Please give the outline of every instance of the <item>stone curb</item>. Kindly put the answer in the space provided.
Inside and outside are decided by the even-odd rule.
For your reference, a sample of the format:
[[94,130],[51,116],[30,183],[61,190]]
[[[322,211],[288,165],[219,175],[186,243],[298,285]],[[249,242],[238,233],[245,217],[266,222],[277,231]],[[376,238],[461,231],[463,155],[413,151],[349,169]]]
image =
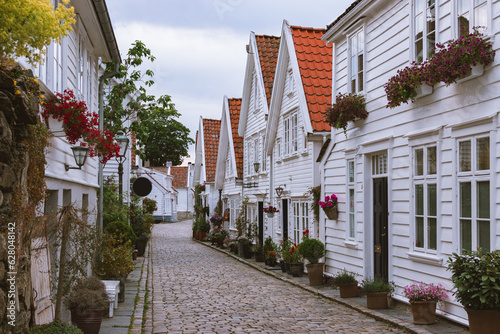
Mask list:
[[135,305],[135,303],[133,315],[131,320],[132,324],[128,332],[130,334],[138,334],[142,333],[144,318],[145,295],[146,293],[149,268],[149,261],[150,263],[149,254],[150,242],[149,242],[144,255],[142,259],[141,274],[140,279],[138,285],[138,292],[135,298],[140,297]]
[[341,298],[327,294],[322,291],[310,286],[267,270],[258,265],[249,262],[244,259],[237,256],[228,251],[206,243],[201,241],[192,239],[192,240],[225,254],[230,257],[259,271],[280,280],[296,286],[314,294],[355,310],[372,318],[386,323],[412,334],[433,334],[425,329],[403,320],[384,314],[374,311],[376,310],[369,309],[362,305],[352,300]]

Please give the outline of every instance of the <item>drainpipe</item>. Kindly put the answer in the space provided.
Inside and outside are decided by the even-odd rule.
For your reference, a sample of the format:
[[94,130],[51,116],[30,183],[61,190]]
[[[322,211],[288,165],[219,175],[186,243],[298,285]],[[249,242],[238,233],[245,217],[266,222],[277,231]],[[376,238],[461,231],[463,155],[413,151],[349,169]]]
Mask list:
[[[98,93],[99,113],[99,131],[103,131],[104,127],[103,100],[104,80],[114,76],[119,73],[119,67],[121,62],[121,58],[107,8],[104,0],[93,0],[94,8],[98,16],[102,31],[103,32],[108,50],[115,65],[113,71],[101,75],[99,79]],[[103,176],[103,164],[99,163],[98,179],[99,185],[99,192],[97,226],[98,233],[101,234],[103,230],[103,217],[102,213],[103,207],[103,187],[104,183]]]

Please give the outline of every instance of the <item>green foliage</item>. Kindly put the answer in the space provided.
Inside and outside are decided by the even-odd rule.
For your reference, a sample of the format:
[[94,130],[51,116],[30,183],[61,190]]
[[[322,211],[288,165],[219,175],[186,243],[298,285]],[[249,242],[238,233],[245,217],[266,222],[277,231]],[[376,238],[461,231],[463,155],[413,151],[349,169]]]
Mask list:
[[448,268],[452,273],[452,280],[456,289],[454,292],[456,299],[465,307],[480,310],[500,310],[500,251],[486,252],[476,251],[472,252],[464,250],[462,254],[453,253],[448,262]]
[[143,206],[143,212],[146,213],[151,214],[155,211],[157,206],[157,202],[155,200],[145,197],[143,200],[142,204]]
[[275,251],[277,250],[277,246],[275,242],[274,244],[272,237],[270,236],[268,236],[264,241],[263,247],[262,250],[264,254],[267,254],[268,251]]
[[119,221],[115,221],[108,224],[104,230],[105,233],[109,235],[114,237],[117,241],[123,244],[129,242],[132,244],[135,244],[137,237],[133,230],[127,223]]
[[133,247],[130,240],[124,243],[121,240],[117,239],[112,235],[107,235],[105,234],[97,248],[94,265],[94,271],[96,275],[103,279],[118,279],[126,277],[134,268],[135,264],[132,258]]
[[75,23],[75,19],[74,8],[65,6],[70,0],[63,0],[55,10],[50,0],[9,0],[0,2],[0,58],[7,58],[26,57],[29,64],[35,64],[43,60],[44,47],[49,45],[54,40],[60,43],[62,36],[66,36],[72,30],[71,25]]
[[93,311],[106,309],[108,305],[108,298],[104,284],[101,280],[94,276],[90,276],[76,282],[69,294],[65,299],[66,306],[70,309],[77,309],[81,311]]
[[243,200],[241,204],[238,216],[235,220],[236,230],[237,228],[237,237],[239,238],[243,236],[247,231],[248,226],[248,222],[246,218],[246,209],[248,204],[249,198],[246,196]]
[[325,247],[323,243],[319,240],[307,237],[306,236],[300,244],[299,251],[301,255],[305,258],[312,264],[317,264],[320,258],[322,258],[325,254]]
[[[167,161],[171,161],[175,165],[181,165],[183,157],[188,156],[188,146],[195,142],[189,137],[189,129],[176,120],[180,115],[168,95],[157,97],[148,93],[145,87],[150,87],[155,84],[153,80],[154,72],[149,69],[142,72],[139,68],[144,66],[144,61],[154,62],[155,58],[142,41],[135,41],[129,50],[127,56],[119,67],[119,73],[116,77],[118,82],[111,84],[111,80],[105,83],[111,86],[111,91],[106,97],[107,102],[104,108],[104,115],[107,126],[113,133],[123,129],[126,133],[133,131],[137,139],[136,152],[144,160],[149,160],[152,166],[162,166]],[[106,67],[106,72],[112,71],[115,67],[113,62],[107,62]],[[131,124],[129,129],[124,126],[128,120]]]
[[332,281],[333,285],[337,286],[345,284],[356,283],[357,283],[356,277],[356,273],[350,272],[345,269],[344,270],[333,277]]
[[129,210],[127,205],[121,203],[118,192],[117,186],[111,177],[110,177],[105,180],[104,184],[103,193],[103,227],[105,228],[110,223],[116,221],[121,221],[128,222],[129,216]]
[[319,212],[320,207],[318,203],[320,201],[321,195],[321,185],[318,185],[318,186],[311,188],[308,192],[313,198],[311,206],[311,209],[313,212],[316,222],[319,222],[319,218],[320,210]]
[[293,244],[289,239],[285,239],[280,242],[279,252],[281,257],[285,262],[289,263],[292,261],[292,257],[290,253]]
[[367,293],[375,293],[384,292],[391,293],[394,289],[394,288],[393,284],[382,279],[372,278],[365,278],[362,283],[364,292]]
[[48,324],[38,325],[31,327],[29,333],[32,334],[83,334],[82,330],[75,326],[57,320]]

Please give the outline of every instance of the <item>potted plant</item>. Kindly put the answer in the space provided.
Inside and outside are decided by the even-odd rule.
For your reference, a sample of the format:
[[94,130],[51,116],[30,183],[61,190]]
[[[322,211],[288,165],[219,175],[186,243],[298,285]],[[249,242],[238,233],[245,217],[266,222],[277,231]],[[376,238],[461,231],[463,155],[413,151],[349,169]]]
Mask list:
[[229,221],[230,217],[230,209],[228,208],[224,211],[223,216],[223,221]]
[[355,273],[347,271],[345,268],[344,270],[340,272],[332,278],[332,285],[339,287],[340,293],[340,297],[343,298],[358,297],[358,283],[355,277]]
[[475,251],[464,251],[460,254],[453,253],[448,262],[448,269],[452,274],[451,278],[454,284],[455,290],[453,294],[456,298],[464,307],[468,314],[470,330],[471,334],[482,333],[496,333],[500,327],[500,273],[498,268],[500,268],[500,251],[487,252]]
[[444,287],[440,284],[435,284],[431,283],[429,284],[422,282],[417,282],[413,284],[405,286],[403,293],[404,297],[408,298],[411,305],[414,322],[416,324],[431,324],[435,323],[436,304],[441,301],[447,298],[448,296]]
[[284,239],[280,242],[279,253],[282,260],[280,261],[281,267],[282,272],[287,272],[285,273],[291,274],[290,268],[290,264],[292,260],[292,257],[290,253],[292,245],[291,241],[288,239]]
[[309,230],[303,231],[303,239],[300,245],[299,250],[300,254],[310,262],[306,265],[309,281],[311,286],[322,285],[323,283],[323,273],[324,263],[319,263],[319,259],[325,255],[325,248],[324,243],[319,240],[315,239],[309,238]]
[[336,97],[335,103],[327,109],[325,117],[327,122],[333,127],[337,129],[342,128],[345,134],[347,133],[347,125],[349,121],[354,121],[357,119],[365,119],[368,117],[368,113],[366,109],[366,103],[363,95],[359,95],[354,93],[345,94],[339,93]]
[[290,269],[292,276],[297,277],[302,277],[304,272],[304,267],[303,258],[300,252],[300,246],[302,245],[294,243],[291,247],[290,252],[291,257],[290,258]]
[[276,255],[277,253],[277,246],[273,241],[272,237],[270,236],[268,236],[264,241],[263,247],[262,250],[265,257],[265,264],[268,265],[268,253],[269,251],[273,251]]
[[47,324],[37,325],[30,328],[29,334],[83,334],[83,331],[74,325],[68,324],[58,320],[56,320]]
[[367,307],[370,309],[384,309],[388,308],[388,296],[394,289],[393,284],[382,279],[372,278],[365,278],[362,283],[363,290],[366,295],[367,299]]
[[256,262],[264,262],[265,260],[265,258],[263,250],[263,245],[259,243],[258,243],[254,245],[253,249],[255,257]]
[[279,212],[279,210],[275,207],[273,206],[263,207],[263,212],[265,212],[269,218],[275,217],[274,216],[275,212]]
[[325,200],[323,201],[318,201],[318,205],[323,209],[328,218],[328,219],[335,220],[338,218],[338,214],[337,207],[338,197],[334,194],[330,195],[332,196],[325,196]]
[[268,250],[265,255],[266,264],[271,267],[273,267],[276,265],[277,261],[277,254],[275,250]]
[[108,307],[109,302],[105,286],[97,277],[89,276],[75,284],[68,295],[65,299],[65,304],[71,311],[71,317],[72,323],[82,330],[85,334],[98,333],[101,325],[102,317],[106,308]]

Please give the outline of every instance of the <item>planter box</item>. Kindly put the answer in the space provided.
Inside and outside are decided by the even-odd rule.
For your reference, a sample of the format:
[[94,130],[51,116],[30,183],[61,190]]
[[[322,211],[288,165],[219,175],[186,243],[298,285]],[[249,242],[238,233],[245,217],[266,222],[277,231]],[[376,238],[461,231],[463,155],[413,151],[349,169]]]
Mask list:
[[498,333],[500,326],[500,312],[495,310],[476,310],[468,308],[465,308],[468,314],[469,324],[471,334],[491,334]]
[[343,284],[339,286],[340,293],[340,297],[342,298],[346,298],[357,297],[358,295],[358,283],[357,282],[353,283]]
[[380,292],[376,293],[368,293],[366,294],[367,300],[367,308],[372,309],[387,309],[388,307],[388,301],[387,297],[388,293],[386,292]]
[[426,84],[422,84],[416,88],[417,94],[416,98],[419,98],[432,94],[433,90],[433,87]]
[[480,64],[479,64],[475,66],[471,66],[471,69],[469,73],[465,76],[457,81],[457,83],[461,83],[478,77],[483,75],[484,71],[484,66]]

